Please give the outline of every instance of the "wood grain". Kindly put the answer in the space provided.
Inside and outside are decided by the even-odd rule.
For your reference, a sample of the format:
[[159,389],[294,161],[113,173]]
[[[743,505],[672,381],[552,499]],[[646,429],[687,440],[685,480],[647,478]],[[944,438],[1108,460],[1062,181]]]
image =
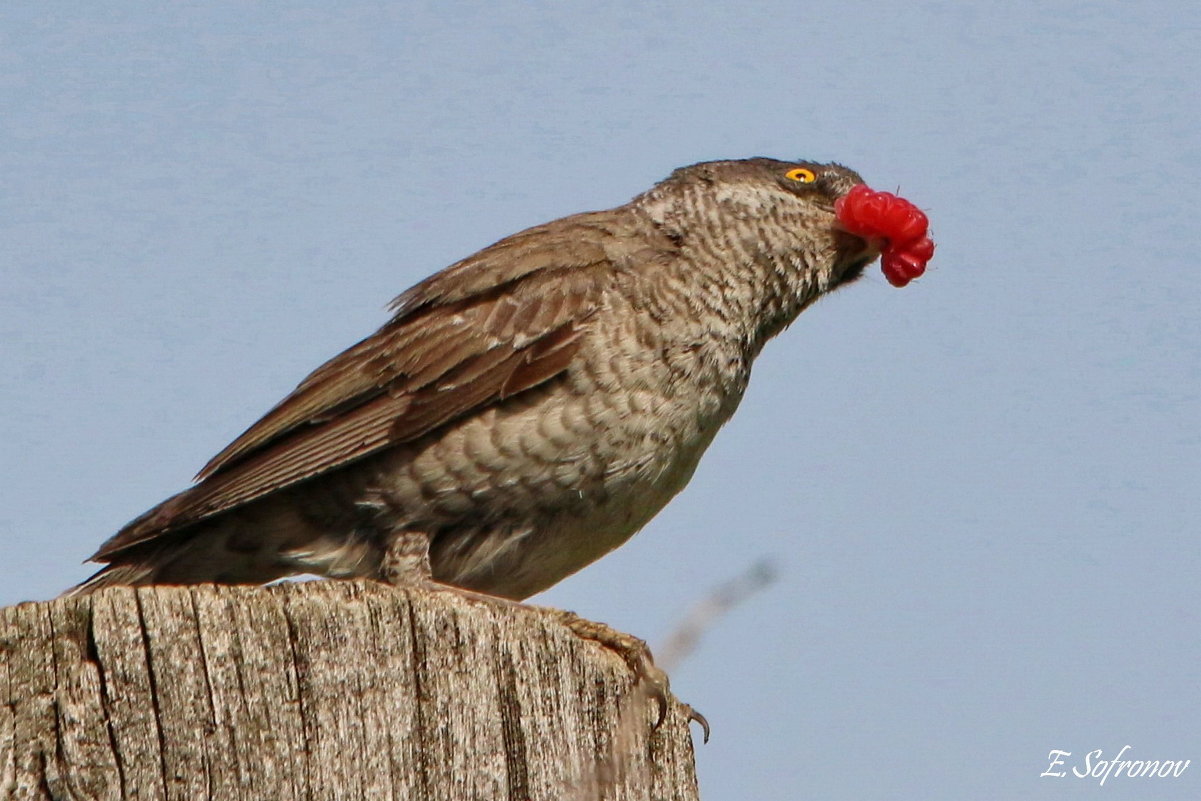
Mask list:
[[478,799],[656,799],[690,801],[697,798],[690,732],[678,707],[655,733],[650,728],[652,713],[631,686],[632,678],[620,657],[577,637],[535,608],[502,608],[467,600],[454,594],[395,589],[369,582],[312,582],[260,588],[210,586],[126,588],[0,609],[0,799],[415,799],[419,801]]

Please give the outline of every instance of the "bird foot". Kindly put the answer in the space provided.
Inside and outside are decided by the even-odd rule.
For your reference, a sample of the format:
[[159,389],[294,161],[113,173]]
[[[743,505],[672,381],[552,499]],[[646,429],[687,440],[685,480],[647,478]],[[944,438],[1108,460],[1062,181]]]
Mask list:
[[[595,642],[620,656],[634,673],[637,692],[657,705],[657,716],[654,729],[658,729],[665,720],[671,696],[668,675],[654,663],[650,649],[644,641],[632,635],[621,632],[605,624],[585,619],[572,612],[544,607],[530,607],[517,601],[433,581],[429,558],[429,537],[422,532],[402,532],[390,542],[380,568],[380,578],[394,587],[420,587],[428,590],[450,592],[475,601],[508,608],[519,607],[539,609],[557,620],[580,638]],[[687,704],[680,703],[688,720],[699,724],[703,731],[703,741],[708,743],[711,728],[706,718]]]
[[[547,609],[548,612],[580,638],[594,642],[615,653],[623,659],[635,675],[636,690],[657,705],[657,714],[654,729],[658,729],[665,720],[671,696],[668,675],[654,663],[650,649],[644,641],[634,636],[617,630],[606,624],[585,619],[571,611]],[[706,718],[690,706],[678,701],[688,720],[699,724],[703,731],[703,741],[707,743],[710,735],[710,727]]]

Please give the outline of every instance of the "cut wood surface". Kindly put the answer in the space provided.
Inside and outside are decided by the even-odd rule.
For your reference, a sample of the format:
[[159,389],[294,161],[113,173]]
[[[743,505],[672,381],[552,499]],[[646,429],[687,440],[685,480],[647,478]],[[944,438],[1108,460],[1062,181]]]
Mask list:
[[692,801],[697,798],[691,738],[685,716],[674,701],[664,724],[652,732],[654,710],[634,688],[631,672],[619,656],[574,634],[535,608],[503,608],[442,592],[400,590],[370,582],[323,581],[258,588],[201,586],[110,589],[91,595],[0,609],[0,799],[401,799],[428,800],[622,799]]

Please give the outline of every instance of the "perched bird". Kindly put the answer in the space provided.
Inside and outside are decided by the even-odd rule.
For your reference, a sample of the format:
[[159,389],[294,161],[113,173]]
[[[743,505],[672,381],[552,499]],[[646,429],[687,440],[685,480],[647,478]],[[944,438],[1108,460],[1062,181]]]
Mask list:
[[745,392],[753,361],[763,346],[820,296],[854,280],[881,252],[904,272],[887,273],[895,284],[919,274],[933,251],[921,213],[901,198],[868,190],[857,173],[840,165],[755,158],[690,165],[618,208],[569,216],[510,236],[422,281],[393,301],[394,316],[378,331],[326,363],[203,468],[196,484],[130,522],[91,558],[107,566],[72,592],[87,592],[110,585],[211,582],[260,583],[293,574],[394,579],[414,565],[440,583],[508,599],[523,599],[557,582],[625,542],[687,484],[701,456]]

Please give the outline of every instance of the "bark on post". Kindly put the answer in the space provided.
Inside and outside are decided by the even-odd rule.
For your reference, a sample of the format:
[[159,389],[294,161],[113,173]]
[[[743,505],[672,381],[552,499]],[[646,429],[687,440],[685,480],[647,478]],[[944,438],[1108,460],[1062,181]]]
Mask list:
[[652,710],[631,688],[632,674],[616,655],[578,638],[537,610],[493,608],[449,594],[398,590],[366,582],[316,582],[256,588],[198,586],[107,590],[89,597],[25,604],[0,610],[0,799],[326,799],[503,800],[648,799],[691,801],[697,798],[689,725],[674,705],[663,727],[651,733]]

